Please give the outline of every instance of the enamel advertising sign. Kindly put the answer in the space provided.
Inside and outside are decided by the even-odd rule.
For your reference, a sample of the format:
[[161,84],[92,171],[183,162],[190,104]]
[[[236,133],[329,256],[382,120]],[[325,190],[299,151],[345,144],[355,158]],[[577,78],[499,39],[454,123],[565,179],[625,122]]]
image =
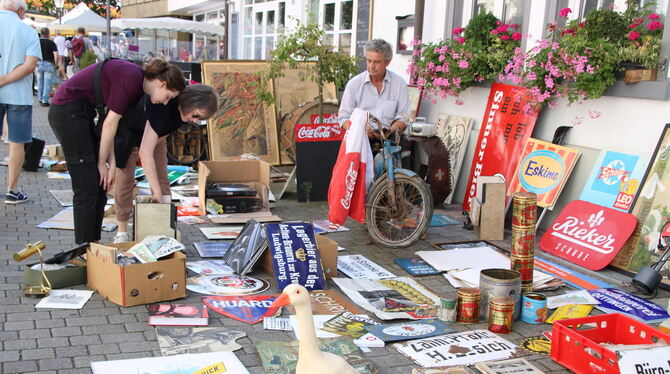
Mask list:
[[562,258],[591,270],[600,270],[609,264],[624,244],[635,228],[637,220],[633,215],[579,200],[569,202],[540,240],[539,245],[541,249]]
[[581,153],[580,151],[531,138],[526,143],[523,151],[521,160],[518,164],[514,176],[509,185],[507,195],[510,196],[517,192],[525,191],[537,194],[537,206],[552,209],[564,185]]
[[630,212],[634,198],[638,190],[648,164],[647,160],[642,160],[638,155],[610,150],[603,150],[600,154],[579,199],[610,208],[625,212]]
[[466,191],[463,200],[463,211],[470,211],[470,199],[475,197],[476,193],[477,177],[482,176],[491,176],[502,173],[506,181],[512,180],[514,171],[519,160],[521,150],[533,131],[537,117],[538,111],[528,111],[527,91],[525,88],[497,83],[493,83],[490,92],[471,166]]
[[276,295],[247,295],[245,296],[210,296],[202,298],[203,303],[210,309],[220,314],[245,323],[254,324],[261,321],[265,317],[272,316],[277,313],[278,308],[270,308],[272,302],[276,299]]

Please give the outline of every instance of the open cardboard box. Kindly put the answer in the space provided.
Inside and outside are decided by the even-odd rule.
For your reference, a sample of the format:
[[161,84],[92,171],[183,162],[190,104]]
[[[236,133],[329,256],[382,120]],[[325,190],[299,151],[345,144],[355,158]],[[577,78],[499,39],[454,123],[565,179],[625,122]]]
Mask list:
[[[87,252],[87,286],[109,300],[121,306],[132,306],[182,298],[186,296],[186,278],[185,255],[180,252],[175,252],[162,258],[155,262],[122,266],[110,261],[110,257],[115,258],[116,253],[131,248],[136,242],[126,242],[128,243],[109,244],[103,245],[91,242],[91,247]],[[96,253],[102,256],[98,257]]]
[[[338,273],[337,269],[338,243],[324,236],[315,234],[317,244],[325,278],[328,279],[337,277]],[[264,270],[267,273],[274,276],[274,269],[269,247],[259,262],[258,266]]]
[[262,209],[256,212],[222,214],[209,217],[213,223],[245,223],[248,219],[252,218],[260,222],[274,222],[281,221],[280,217],[273,215],[270,211],[268,195],[269,195],[270,179],[270,165],[264,161],[258,160],[224,160],[222,161],[213,161],[199,162],[198,171],[199,175],[198,184],[199,191],[198,195],[199,199],[200,209],[204,211],[206,206],[206,188],[209,183],[219,183],[223,182],[238,183],[253,183],[262,199]]

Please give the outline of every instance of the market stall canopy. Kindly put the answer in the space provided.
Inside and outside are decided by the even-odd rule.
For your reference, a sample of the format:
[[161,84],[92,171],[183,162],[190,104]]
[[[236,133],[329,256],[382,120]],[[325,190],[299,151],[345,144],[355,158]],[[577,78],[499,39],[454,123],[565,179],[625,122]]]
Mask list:
[[203,22],[199,22],[171,17],[159,17],[155,18],[122,18],[111,20],[112,27],[120,29],[150,29],[182,32],[191,33],[200,33],[212,35],[219,35],[223,36],[225,33],[225,28],[221,26]]
[[56,20],[49,24],[49,28],[52,30],[75,30],[79,27],[84,27],[87,32],[93,31],[96,32],[106,32],[106,20],[88,8],[86,4],[82,2],[61,17],[60,21]]

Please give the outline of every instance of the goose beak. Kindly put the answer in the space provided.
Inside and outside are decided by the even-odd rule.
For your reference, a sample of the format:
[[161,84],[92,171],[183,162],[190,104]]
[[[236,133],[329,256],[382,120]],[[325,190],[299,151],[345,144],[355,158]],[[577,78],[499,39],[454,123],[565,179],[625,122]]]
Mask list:
[[277,308],[285,306],[290,304],[290,300],[287,294],[283,293],[271,304],[270,308]]

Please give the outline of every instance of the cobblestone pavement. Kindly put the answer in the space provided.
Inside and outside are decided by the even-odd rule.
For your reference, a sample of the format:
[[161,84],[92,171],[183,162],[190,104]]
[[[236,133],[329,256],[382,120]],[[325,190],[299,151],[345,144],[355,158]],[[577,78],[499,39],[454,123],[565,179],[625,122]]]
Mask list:
[[[30,242],[41,240],[47,244],[46,255],[73,248],[73,231],[37,229],[36,225],[60,211],[61,207],[47,190],[54,189],[70,189],[69,181],[48,179],[44,170],[33,173],[24,172],[21,177],[21,187],[30,197],[29,202],[15,206],[0,204],[0,278],[0,363],[2,373],[90,373],[90,362],[95,361],[161,356],[153,326],[147,325],[147,311],[145,305],[123,308],[95,294],[82,310],[35,310],[34,305],[38,300],[23,296],[20,290],[23,275],[18,264],[11,258],[11,254]],[[352,231],[327,235],[346,248],[345,254],[363,254],[400,277],[407,274],[393,262],[393,258],[413,256],[414,251],[432,249],[430,242],[443,242],[475,239],[473,233],[458,226],[431,228],[429,238],[409,249],[393,250],[367,244],[367,235],[362,225],[348,220],[346,225]],[[263,331],[262,324],[248,325],[213,313],[210,317],[210,326],[223,326],[246,333],[247,337],[237,340],[243,347],[235,353],[251,373],[263,373],[259,357],[250,337],[260,337],[279,340],[292,340],[292,333]],[[293,194],[277,204],[274,212],[285,219],[296,220],[324,219],[328,208],[324,203],[297,203]],[[388,346],[384,348],[374,348],[366,355],[382,373],[410,373],[415,364]],[[34,105],[34,132],[49,144],[55,144],[56,140],[47,123],[47,108]],[[533,325],[519,322],[514,325],[514,331],[505,337],[518,344],[524,337],[535,336],[550,329],[550,325]],[[178,224],[190,259],[199,257],[191,243],[206,240],[195,225]],[[455,291],[441,275],[418,278],[419,282],[440,294]],[[549,373],[568,372],[565,368],[545,356],[534,354],[527,357],[539,367]],[[601,272],[593,275],[615,282],[627,278],[611,272]],[[455,324],[457,331],[486,328],[485,324],[469,325]],[[191,293],[183,302],[199,302],[200,295]],[[661,305],[667,306],[667,293],[654,300]],[[103,233],[103,242],[111,242],[114,233]],[[7,145],[1,145],[0,156],[6,157]],[[250,275],[268,279],[267,275],[256,271]],[[451,206],[452,216],[458,218],[458,207]],[[6,167],[0,167],[1,177],[6,180]],[[509,247],[508,240],[497,243]]]

